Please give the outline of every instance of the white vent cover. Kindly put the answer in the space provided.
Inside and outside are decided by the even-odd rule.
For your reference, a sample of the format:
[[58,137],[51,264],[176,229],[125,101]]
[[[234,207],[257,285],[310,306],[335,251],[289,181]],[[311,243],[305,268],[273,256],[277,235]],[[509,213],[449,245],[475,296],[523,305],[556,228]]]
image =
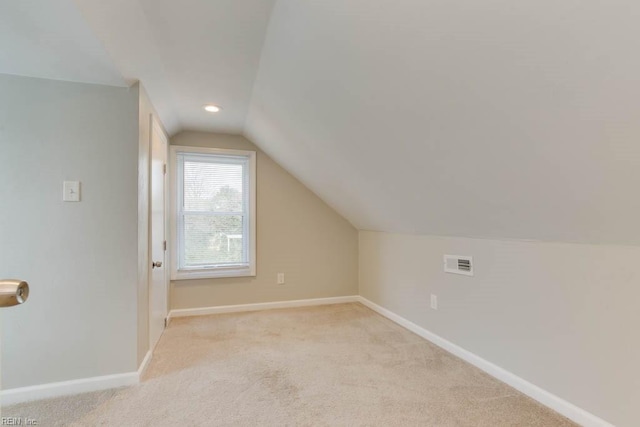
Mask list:
[[460,274],[462,275],[473,276],[473,258],[470,256],[448,255],[444,255],[444,271],[448,273]]

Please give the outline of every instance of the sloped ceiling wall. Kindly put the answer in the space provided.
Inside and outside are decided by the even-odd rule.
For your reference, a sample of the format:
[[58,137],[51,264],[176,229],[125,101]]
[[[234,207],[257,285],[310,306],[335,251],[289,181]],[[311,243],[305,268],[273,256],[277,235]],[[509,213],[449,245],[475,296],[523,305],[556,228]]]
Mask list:
[[[170,133],[193,129],[244,134],[361,229],[442,235],[602,243],[640,244],[640,199],[637,188],[640,178],[640,3],[635,1],[561,0],[514,1],[504,0],[187,0],[180,2],[172,0],[34,0],[0,3],[0,72],[113,85],[140,79]],[[221,103],[224,112],[213,116],[201,110],[204,103]]]
[[95,37],[79,11],[70,0],[30,0],[26,1],[0,1],[0,73],[58,80],[62,80],[118,86],[127,86],[124,80],[99,41]]
[[[275,0],[73,0],[127,81],[141,80],[169,133],[175,134],[182,130],[201,130],[237,134],[242,132],[247,112],[265,33]],[[202,106],[209,103],[222,105],[224,114],[212,115],[203,111]]]
[[503,0],[416,1],[350,0],[297,1],[278,0],[271,17],[244,133],[361,229],[428,234],[583,242],[640,244],[640,119],[640,18],[640,3],[629,1],[612,2],[565,0],[516,2]]

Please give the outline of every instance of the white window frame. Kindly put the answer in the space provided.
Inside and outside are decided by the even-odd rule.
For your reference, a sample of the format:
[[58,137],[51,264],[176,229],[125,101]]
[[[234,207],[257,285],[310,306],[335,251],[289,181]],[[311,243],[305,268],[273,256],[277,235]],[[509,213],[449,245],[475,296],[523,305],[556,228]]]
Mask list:
[[[181,280],[234,277],[249,277],[256,276],[256,151],[200,147],[170,146],[170,153],[171,207],[171,280]],[[248,158],[248,179],[249,183],[248,208],[249,223],[248,238],[248,266],[211,267],[196,269],[179,269],[179,252],[182,242],[179,235],[178,219],[180,206],[178,196],[177,158],[179,153],[190,154],[201,154],[229,156],[242,156]]]

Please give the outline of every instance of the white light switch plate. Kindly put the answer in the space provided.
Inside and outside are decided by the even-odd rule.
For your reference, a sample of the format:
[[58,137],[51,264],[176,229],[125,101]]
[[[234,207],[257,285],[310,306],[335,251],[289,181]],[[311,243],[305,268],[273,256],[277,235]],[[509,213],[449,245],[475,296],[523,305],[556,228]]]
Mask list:
[[63,201],[68,202],[80,202],[80,181],[64,181],[63,186]]

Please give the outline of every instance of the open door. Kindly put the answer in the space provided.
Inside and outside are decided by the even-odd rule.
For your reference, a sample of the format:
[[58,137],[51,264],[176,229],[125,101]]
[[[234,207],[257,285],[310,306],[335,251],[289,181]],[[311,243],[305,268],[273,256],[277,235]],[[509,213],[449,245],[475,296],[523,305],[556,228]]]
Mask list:
[[166,255],[166,239],[165,234],[166,226],[166,214],[165,210],[166,192],[167,139],[161,127],[151,115],[151,186],[150,242],[151,267],[149,285],[149,326],[150,350],[153,350],[165,328],[165,320],[167,316],[167,280],[168,282]]

